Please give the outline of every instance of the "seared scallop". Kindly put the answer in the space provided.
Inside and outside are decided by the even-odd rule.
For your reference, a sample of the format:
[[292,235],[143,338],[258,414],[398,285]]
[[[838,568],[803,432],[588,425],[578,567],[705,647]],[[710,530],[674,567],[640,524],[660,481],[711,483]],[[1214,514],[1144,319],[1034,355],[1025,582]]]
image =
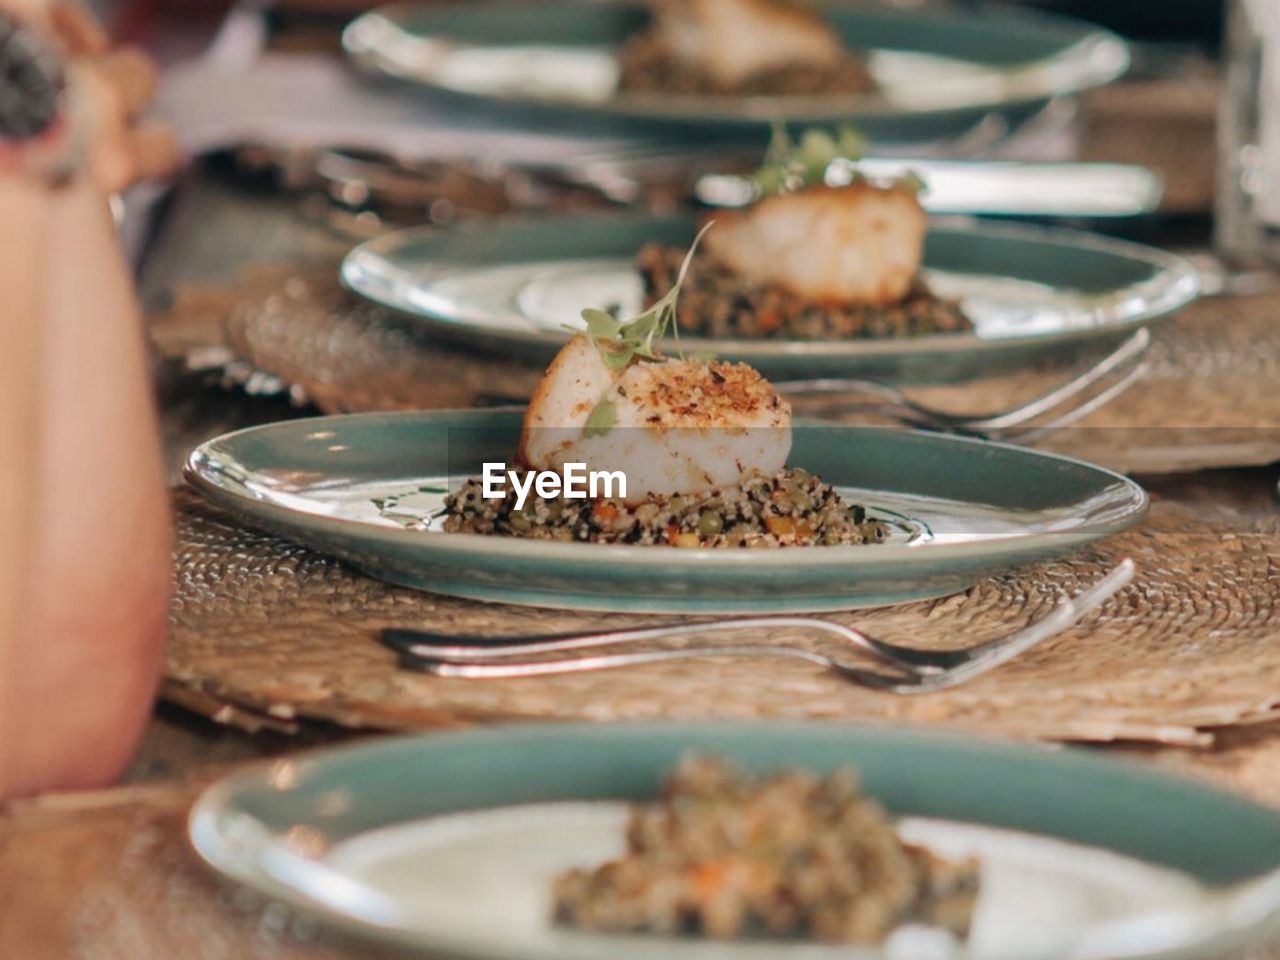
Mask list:
[[715,213],[715,228],[706,235],[706,252],[736,272],[762,285],[777,285],[815,302],[891,304],[904,298],[921,264],[927,219],[914,190],[905,185],[879,186],[862,180],[845,187],[816,186],[796,193],[766,196],[747,210]]
[[755,74],[776,68],[794,65],[829,66],[837,63],[845,51],[831,28],[821,17],[792,3],[778,0],[657,0],[654,5],[657,29],[666,46],[677,59],[699,67],[726,89],[736,87]]
[[635,361],[622,371],[614,371],[601,359],[595,345],[586,337],[575,337],[559,354],[542,379],[526,414],[520,449],[521,460],[531,468],[562,472],[565,463],[584,463],[587,470],[622,471],[626,477],[627,501],[640,502],[650,495],[692,494],[734,485],[756,470],[769,476],[784,468],[791,444],[790,408],[761,375],[747,365],[686,360]]
[[594,407],[618,379],[620,372],[612,369],[602,359],[600,351],[588,337],[579,335],[571,338],[552,360],[535,389],[526,410],[518,453],[522,462],[533,468],[544,469],[554,458],[554,451],[565,438],[560,431],[582,431]]

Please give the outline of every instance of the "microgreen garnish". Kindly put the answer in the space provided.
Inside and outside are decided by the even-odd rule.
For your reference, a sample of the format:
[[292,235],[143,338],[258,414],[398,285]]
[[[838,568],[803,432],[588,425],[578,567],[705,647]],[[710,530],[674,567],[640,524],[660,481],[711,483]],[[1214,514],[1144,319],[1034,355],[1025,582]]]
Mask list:
[[792,141],[785,124],[779,121],[774,123],[771,140],[762,165],[752,177],[753,184],[761,195],[790,192],[822,183],[828,167],[838,158],[854,163],[864,155],[866,140],[852,127],[842,126],[833,134],[825,130],[810,128],[803,132],[798,142]]
[[580,312],[587,326],[586,332],[588,336],[594,339],[611,339],[617,337],[621,327],[621,322],[608,312],[593,308],[587,308]]
[[603,310],[588,308],[581,312],[586,325],[586,333],[600,352],[602,359],[612,370],[623,370],[636,359],[656,360],[661,359],[656,343],[669,335],[676,342],[678,355],[682,361],[685,357],[678,347],[679,327],[677,319],[678,297],[694,254],[703,236],[712,224],[708,223],[702,229],[692,243],[681,266],[674,284],[667,293],[650,307],[630,320],[622,321]]
[[600,400],[592,409],[584,426],[584,437],[605,436],[616,423],[616,409],[611,400],[606,397]]
[[[679,326],[677,316],[678,297],[694,254],[703,236],[712,224],[708,222],[696,236],[686,255],[671,289],[648,309],[629,320],[621,321],[613,313],[593,308],[585,308],[581,313],[586,326],[585,334],[593,342],[605,364],[614,370],[622,371],[635,360],[660,360],[656,342],[670,335],[677,345],[677,353],[681,360],[687,359],[679,346]],[[584,426],[584,437],[606,435],[616,424],[616,409],[609,397],[602,397],[591,410]]]
[[[827,182],[829,168],[838,161],[853,167],[866,151],[866,139],[855,129],[844,124],[834,132],[815,128],[805,129],[798,142],[791,139],[785,124],[779,121],[774,124],[771,140],[762,165],[750,178],[758,196],[789,193]],[[897,179],[898,184],[918,193],[924,186],[923,181],[913,172]],[[859,177],[855,166],[852,172],[854,180]]]
[[918,194],[924,191],[927,187],[925,180],[917,173],[913,170],[909,170],[898,179],[898,184]]

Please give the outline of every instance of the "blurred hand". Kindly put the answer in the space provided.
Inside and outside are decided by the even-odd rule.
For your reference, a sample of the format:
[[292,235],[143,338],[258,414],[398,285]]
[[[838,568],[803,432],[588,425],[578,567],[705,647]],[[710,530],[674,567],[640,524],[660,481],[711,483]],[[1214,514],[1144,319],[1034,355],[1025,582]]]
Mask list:
[[[66,0],[0,0],[0,11],[11,12],[48,34],[64,55],[70,113],[85,153],[84,162],[93,185],[103,194],[115,193],[139,180],[166,175],[177,166],[178,152],[173,134],[165,126],[140,120],[153,95],[156,81],[155,68],[148,57],[136,49],[112,49],[106,32],[82,6]],[[29,144],[23,148],[36,170],[54,159],[55,145],[46,142]],[[21,164],[20,155],[9,154],[7,166]]]
[[93,182],[102,193],[118,192],[136,181],[169,174],[176,166],[180,157],[172,132],[163,125],[139,120],[155,91],[156,71],[148,56],[135,49],[111,49],[106,33],[85,9],[70,1],[47,5],[49,27],[61,43],[68,58],[67,73],[73,97],[87,114],[88,126],[88,169]]

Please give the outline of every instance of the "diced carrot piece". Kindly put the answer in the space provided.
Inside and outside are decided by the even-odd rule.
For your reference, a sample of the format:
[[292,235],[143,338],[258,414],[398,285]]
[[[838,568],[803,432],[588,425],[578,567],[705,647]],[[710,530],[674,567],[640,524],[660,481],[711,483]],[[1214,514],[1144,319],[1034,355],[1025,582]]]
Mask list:
[[691,876],[695,894],[699,901],[704,903],[713,899],[717,894],[725,881],[726,871],[723,863],[705,863],[694,868]]
[[773,534],[779,536],[788,536],[796,534],[796,523],[793,518],[785,516],[765,517],[765,525],[768,531]]
[[771,332],[780,328],[783,323],[783,318],[780,310],[773,309],[759,311],[757,315],[758,324],[762,332]]
[[619,516],[619,512],[616,506],[606,501],[596,502],[593,508],[593,517],[597,522],[606,523],[615,519]]

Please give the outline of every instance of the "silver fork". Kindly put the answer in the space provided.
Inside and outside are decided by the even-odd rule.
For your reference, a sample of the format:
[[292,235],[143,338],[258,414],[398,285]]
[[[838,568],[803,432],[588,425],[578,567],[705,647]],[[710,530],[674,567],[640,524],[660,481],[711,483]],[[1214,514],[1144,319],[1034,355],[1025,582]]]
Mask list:
[[[1150,343],[1150,333],[1143,327],[1124,341],[1115,350],[1068,381],[1031,400],[1007,410],[973,415],[958,415],[911,400],[900,389],[876,381],[842,378],[826,378],[773,382],[774,389],[783,395],[798,398],[840,394],[858,394],[861,398],[835,401],[822,407],[823,412],[852,413],[862,412],[889,417],[909,427],[1022,444],[1078,421],[1111,401],[1146,376],[1149,366],[1142,358]],[[479,406],[524,404],[528,398],[500,392],[484,392],[475,398]],[[1057,410],[1057,416],[1040,419]],[[1106,387],[1089,392],[1104,382]]]
[[1150,345],[1150,332],[1142,327],[1113,351],[1073,378],[1033,399],[1008,410],[971,415],[957,415],[913,401],[899,389],[886,384],[866,380],[831,378],[775,382],[773,387],[780,393],[793,397],[821,396],[828,394],[857,393],[867,398],[837,405],[840,412],[866,412],[890,417],[906,425],[931,430],[1016,442],[1027,442],[1054,430],[1078,421],[1111,401],[1147,375],[1150,366],[1141,358]]
[[[821,666],[854,683],[897,694],[924,693],[952,687],[986,673],[1066,630],[1129,583],[1134,573],[1134,562],[1126,558],[1094,585],[1064,601],[1050,613],[1021,630],[971,648],[936,651],[905,647],[876,639],[862,631],[819,618],[787,617],[736,618],[717,622],[526,638],[513,642],[480,637],[468,638],[419,630],[383,629],[381,642],[397,652],[402,666],[442,677],[473,679],[514,678],[583,672],[689,658],[716,656],[756,656],[797,659]],[[864,669],[846,661],[798,647],[775,643],[690,646],[666,649],[570,656],[548,656],[634,643],[733,630],[784,627],[806,628],[833,634],[894,672],[885,673]]]

